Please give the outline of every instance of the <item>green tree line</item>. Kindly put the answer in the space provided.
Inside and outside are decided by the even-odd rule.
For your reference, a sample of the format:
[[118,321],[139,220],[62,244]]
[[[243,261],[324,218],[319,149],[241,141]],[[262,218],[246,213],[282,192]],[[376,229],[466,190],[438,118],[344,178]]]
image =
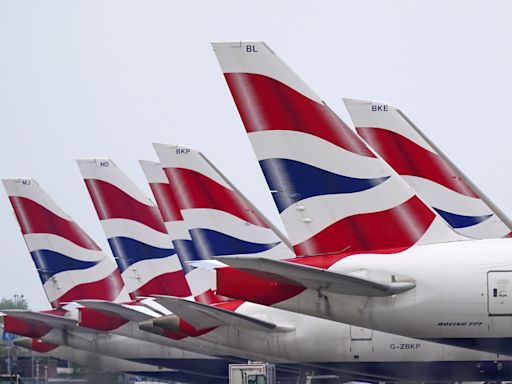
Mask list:
[[[28,309],[28,302],[24,295],[20,294],[22,295],[15,294],[12,298],[8,298],[4,297],[0,300],[0,313],[2,310],[13,309]],[[3,317],[0,317],[0,324],[3,323]]]

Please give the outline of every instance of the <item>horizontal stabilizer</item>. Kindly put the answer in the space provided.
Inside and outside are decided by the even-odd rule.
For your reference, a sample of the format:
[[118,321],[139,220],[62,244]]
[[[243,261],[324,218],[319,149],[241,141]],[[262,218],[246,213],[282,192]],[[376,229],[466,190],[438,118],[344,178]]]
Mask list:
[[264,321],[256,318],[224,309],[217,306],[213,306],[178,298],[167,296],[158,296],[155,300],[198,330],[227,325],[262,331],[284,332],[294,330],[293,326],[279,325],[268,321]]
[[225,264],[215,260],[194,260],[190,261],[186,261],[185,263],[191,267],[206,270],[214,270],[221,267],[225,267]]
[[147,308],[142,306],[137,306],[137,309],[126,306],[121,304],[99,300],[81,300],[76,302],[87,308],[90,308],[98,311],[110,313],[130,321],[139,322],[150,319],[158,315]]
[[43,323],[43,324],[48,325],[54,328],[63,329],[76,329],[78,326],[78,322],[72,319],[60,316],[24,310],[16,310],[3,310],[2,312],[7,316],[28,321]]
[[297,284],[306,288],[341,294],[360,296],[387,296],[403,292],[414,288],[416,284],[411,281],[396,281],[392,275],[388,282],[377,281],[364,277],[353,274],[340,273],[314,267],[294,263],[262,258],[235,256],[223,256],[221,261],[234,268],[245,271],[251,274],[266,278],[270,278],[287,283]]

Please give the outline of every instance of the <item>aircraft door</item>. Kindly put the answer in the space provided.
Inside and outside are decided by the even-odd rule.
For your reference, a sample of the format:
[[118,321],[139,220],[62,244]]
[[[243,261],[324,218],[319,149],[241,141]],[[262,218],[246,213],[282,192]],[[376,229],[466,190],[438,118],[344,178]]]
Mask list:
[[490,271],[488,274],[488,310],[490,315],[512,315],[512,271]]
[[373,330],[365,328],[350,325],[350,332],[351,340],[372,340],[373,332]]
[[374,350],[372,336],[373,338],[373,330],[356,326],[350,325],[350,352],[354,360],[354,361],[368,359]]

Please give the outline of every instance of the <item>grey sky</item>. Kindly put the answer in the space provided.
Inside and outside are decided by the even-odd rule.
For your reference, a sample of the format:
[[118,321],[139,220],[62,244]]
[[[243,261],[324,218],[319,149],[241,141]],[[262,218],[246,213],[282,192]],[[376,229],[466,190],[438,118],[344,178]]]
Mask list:
[[[35,177],[52,196],[105,249],[107,245],[74,159],[84,157],[110,157],[145,190],[149,191],[136,161],[140,158],[155,159],[151,142],[159,142],[190,145],[205,152],[272,220],[278,218],[209,42],[216,40],[260,39],[265,41],[306,80],[329,105],[350,123],[340,97],[375,98],[400,106],[467,175],[507,213],[511,216],[509,151],[512,136],[508,116],[511,109],[512,55],[510,50],[512,1],[354,1],[117,1],[0,1],[0,177]],[[2,240],[0,286],[0,297],[23,292],[34,310],[49,307],[4,192],[0,190],[0,230]]]

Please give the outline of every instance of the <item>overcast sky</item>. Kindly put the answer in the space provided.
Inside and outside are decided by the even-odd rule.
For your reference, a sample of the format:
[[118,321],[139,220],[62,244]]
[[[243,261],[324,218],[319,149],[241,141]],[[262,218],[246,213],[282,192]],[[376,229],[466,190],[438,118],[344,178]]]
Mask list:
[[[240,120],[209,43],[216,40],[260,39],[265,41],[350,125],[341,97],[374,98],[398,105],[507,215],[512,215],[510,172],[512,57],[511,51],[512,1],[362,1],[178,1],[23,1],[0,1],[0,178],[35,177],[52,196],[100,245],[110,252],[74,159],[86,157],[110,157],[142,187],[149,192],[136,159],[156,159],[151,142],[190,145],[206,153],[271,219],[279,220]],[[49,307],[4,191],[0,189],[0,229],[1,233],[0,298],[25,293],[33,310]]]

